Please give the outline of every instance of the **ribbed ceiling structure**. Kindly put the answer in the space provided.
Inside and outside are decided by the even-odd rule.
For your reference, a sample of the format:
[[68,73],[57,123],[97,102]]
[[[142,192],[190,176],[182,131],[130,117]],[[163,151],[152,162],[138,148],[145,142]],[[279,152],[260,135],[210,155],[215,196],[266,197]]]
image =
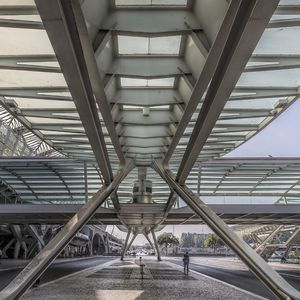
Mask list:
[[[3,106],[29,130],[55,152],[76,160],[81,167],[86,163],[106,182],[110,181],[113,172],[128,159],[134,159],[137,166],[119,186],[119,202],[130,203],[133,181],[139,178],[139,168],[146,168],[146,178],[153,181],[154,202],[169,203],[173,195],[169,196],[169,187],[150,166],[154,159],[161,161],[177,174],[177,180],[188,184],[193,190],[208,195],[227,194],[227,187],[231,187],[231,194],[259,194],[272,174],[288,166],[253,167],[249,168],[237,163],[228,167],[216,164],[206,167],[205,162],[224,155],[254,135],[268,124],[297,98],[299,91],[299,67],[300,41],[294,38],[299,32],[300,1],[283,0],[278,6],[271,1],[265,10],[259,10],[259,3],[252,7],[228,1],[182,0],[159,1],[109,0],[57,1],[45,4],[41,1],[1,1],[0,10],[0,100]],[[282,181],[282,196],[292,189],[296,179],[279,177]],[[252,172],[255,179],[248,177],[235,182],[233,176],[245,172]],[[276,183],[270,181],[267,190]],[[201,175],[198,180],[199,166],[201,166]],[[213,168],[214,179],[209,175]],[[199,179],[204,186],[199,187]]]

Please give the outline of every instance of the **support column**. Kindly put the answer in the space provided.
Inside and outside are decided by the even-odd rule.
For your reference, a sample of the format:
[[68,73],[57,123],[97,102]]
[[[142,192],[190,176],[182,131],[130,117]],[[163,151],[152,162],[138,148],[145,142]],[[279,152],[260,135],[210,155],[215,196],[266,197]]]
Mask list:
[[157,241],[156,236],[154,230],[155,229],[151,229],[152,236],[154,243],[157,255],[157,260],[160,261],[161,261],[161,257]]
[[130,242],[126,248],[125,254],[127,251],[131,246],[135,239],[138,234],[139,233],[135,232]]
[[237,236],[235,232],[231,230],[229,226],[219,217],[202,201],[189,189],[184,184],[180,185],[175,179],[175,177],[170,170],[163,168],[161,163],[154,162],[153,167],[169,185],[171,189],[175,191],[198,216],[232,249],[258,278],[280,299],[300,299],[300,293],[286,281],[267,263],[245,242]]
[[161,261],[160,254],[157,250],[153,243],[152,242],[148,234],[146,233],[144,233],[145,238],[146,238],[150,245],[154,250],[157,256],[157,260],[160,261]]
[[124,245],[124,247],[121,259],[122,261],[124,258],[125,254],[131,246],[133,242],[138,234],[139,233],[135,232],[130,242],[128,243],[130,244]]
[[24,258],[26,259],[27,252],[27,248],[26,244],[23,240],[22,231],[20,225],[12,225],[10,228],[16,240],[14,251],[14,259],[18,259],[20,255],[20,252],[21,246],[24,250]]
[[130,228],[129,226],[127,234],[123,248],[121,255],[121,260],[125,259],[124,258],[124,254],[125,255],[129,239],[131,232],[132,228],[131,230],[131,226]]
[[24,293],[42,274],[49,266],[59,254],[68,244],[69,242],[74,236],[90,219],[101,205],[111,193],[115,191],[120,183],[133,168],[134,165],[132,161],[126,163],[126,165],[116,173],[112,182],[108,185],[103,186],[89,201],[82,206],[79,210],[57,234],[50,241],[39,254],[35,256],[32,260],[17,276],[9,285],[0,292],[0,300],[14,300],[20,298]]
[[15,238],[12,238],[2,250],[2,255],[0,257],[3,258],[8,258],[7,253],[6,253],[8,249],[12,246],[12,244],[16,241]]

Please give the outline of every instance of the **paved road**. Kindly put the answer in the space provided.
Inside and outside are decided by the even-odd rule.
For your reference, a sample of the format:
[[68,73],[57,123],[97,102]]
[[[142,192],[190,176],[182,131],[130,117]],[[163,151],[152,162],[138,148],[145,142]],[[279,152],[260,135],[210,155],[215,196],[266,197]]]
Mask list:
[[[268,299],[277,300],[277,299],[250,271],[236,269],[227,269],[223,266],[221,267],[202,265],[199,263],[190,263],[190,269],[209,276],[220,280],[243,289],[259,295],[264,297]],[[279,273],[293,286],[300,291],[300,267],[299,270],[280,270]],[[169,259],[170,262],[180,265],[182,265],[182,262],[174,259]]]
[[[115,258],[111,257],[98,257],[94,258],[86,259],[81,260],[66,262],[57,263],[50,266],[48,270],[42,275],[41,280],[41,284],[48,282],[78,271],[88,268],[93,267],[106,262]],[[11,270],[9,271],[0,271],[0,290],[4,288],[21,270]]]

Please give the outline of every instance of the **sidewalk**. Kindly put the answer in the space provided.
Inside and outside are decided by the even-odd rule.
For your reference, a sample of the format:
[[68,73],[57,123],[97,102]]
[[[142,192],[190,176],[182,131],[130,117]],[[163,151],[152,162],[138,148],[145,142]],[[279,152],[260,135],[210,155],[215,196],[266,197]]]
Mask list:
[[210,300],[214,299],[223,300],[235,300],[239,299],[248,300],[257,300],[262,298],[242,291],[235,288],[193,272],[189,276],[185,276],[182,271],[182,268],[168,262],[158,262],[153,259],[143,259],[143,263],[146,265],[145,269],[144,280],[141,279],[140,269],[138,260],[129,258],[122,262],[117,260],[111,261],[93,268],[41,286],[38,288],[29,290],[22,299],[27,300],[60,300],[111,300],[115,299],[126,300],[147,300],[158,299],[163,300],[176,299]]

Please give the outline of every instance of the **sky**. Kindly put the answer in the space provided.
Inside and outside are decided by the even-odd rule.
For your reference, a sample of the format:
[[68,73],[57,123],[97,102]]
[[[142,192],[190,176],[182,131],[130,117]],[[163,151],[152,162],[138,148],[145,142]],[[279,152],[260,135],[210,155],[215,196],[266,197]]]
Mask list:
[[[224,157],[266,157],[270,156],[275,157],[300,157],[300,99],[293,103],[290,107],[283,112],[267,126],[261,131],[246,142]],[[182,232],[189,232],[206,233],[211,232],[207,226],[203,225],[170,225],[165,227],[163,231],[174,233],[179,239]],[[136,245],[141,245],[147,242],[145,238],[141,235],[139,235],[134,243]],[[114,234],[121,238],[125,238],[126,234],[120,231],[115,227],[113,231]],[[113,226],[108,226],[108,232],[111,232]]]

